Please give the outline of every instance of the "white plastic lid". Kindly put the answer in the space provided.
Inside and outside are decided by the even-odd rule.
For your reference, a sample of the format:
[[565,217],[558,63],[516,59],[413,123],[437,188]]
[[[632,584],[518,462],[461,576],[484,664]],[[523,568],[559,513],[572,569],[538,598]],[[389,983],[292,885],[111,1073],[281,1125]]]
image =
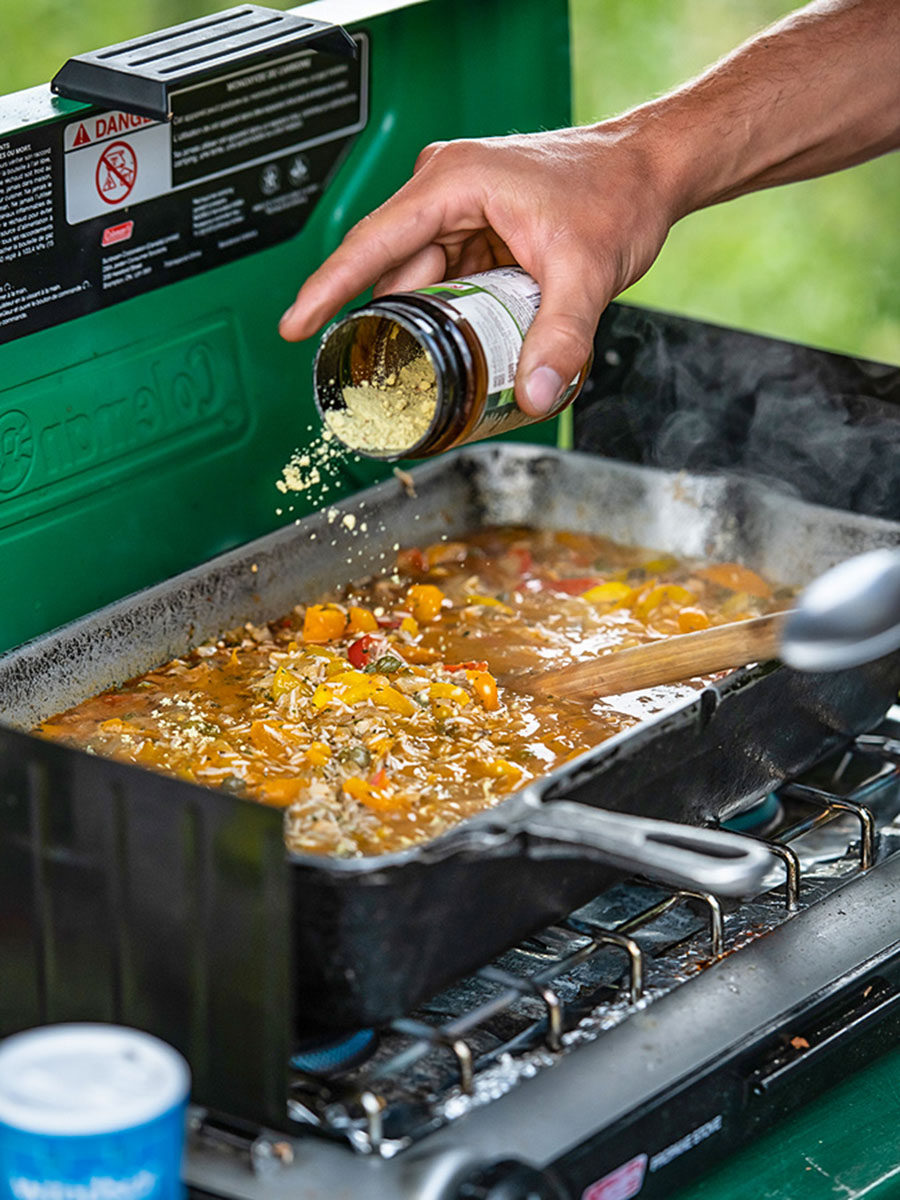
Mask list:
[[0,1122],[19,1130],[54,1135],[88,1135],[119,1131],[145,1124],[186,1099],[191,1084],[188,1065],[174,1049],[155,1037],[125,1027],[95,1024],[68,1024],[38,1028],[8,1037],[0,1046]]

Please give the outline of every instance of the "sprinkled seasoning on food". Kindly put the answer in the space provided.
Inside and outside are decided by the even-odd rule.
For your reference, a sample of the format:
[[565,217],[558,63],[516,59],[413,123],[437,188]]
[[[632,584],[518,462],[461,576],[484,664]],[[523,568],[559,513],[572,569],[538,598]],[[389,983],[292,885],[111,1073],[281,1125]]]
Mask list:
[[[327,427],[317,434],[310,425],[306,431],[312,435],[304,446],[294,451],[289,461],[282,469],[282,478],[275,481],[275,487],[284,495],[295,493],[305,494],[305,498],[317,506],[329,502],[329,493],[339,491],[340,482],[348,462],[360,460],[355,454],[336,439]],[[277,514],[281,516],[281,510],[276,510]],[[292,506],[288,511],[293,512]]]
[[269,624],[246,624],[186,655],[40,724],[36,733],[285,809],[286,844],[298,851],[345,855],[376,854],[427,840],[699,686],[697,681],[587,704],[538,698],[528,690],[528,673],[650,640],[783,608],[787,594],[738,564],[707,566],[626,547],[585,533],[488,529],[468,538],[399,550],[392,571],[308,604]]

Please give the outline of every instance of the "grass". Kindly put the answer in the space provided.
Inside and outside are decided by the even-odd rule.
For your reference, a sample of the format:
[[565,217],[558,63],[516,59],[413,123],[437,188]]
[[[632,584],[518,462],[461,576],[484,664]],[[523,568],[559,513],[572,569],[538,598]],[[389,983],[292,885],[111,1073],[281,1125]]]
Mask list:
[[[897,217],[900,188],[900,154],[827,178],[758,194],[689,217],[674,229],[656,265],[627,295],[636,302],[900,364],[900,240]],[[574,112],[581,123],[617,112],[681,82],[791,6],[772,0],[571,0],[573,31]],[[16,54],[6,56],[3,86],[7,92],[42,82],[70,55],[224,7],[213,0],[84,0],[78,5],[55,0],[0,0],[0,37]]]
[[[635,302],[900,364],[900,226],[897,219],[900,190],[900,155],[895,154],[843,173],[757,194],[693,215],[675,227],[656,265],[627,295]],[[794,6],[772,0],[683,0],[571,0],[573,20],[574,102],[576,117],[582,123],[621,111],[687,79],[761,27]]]

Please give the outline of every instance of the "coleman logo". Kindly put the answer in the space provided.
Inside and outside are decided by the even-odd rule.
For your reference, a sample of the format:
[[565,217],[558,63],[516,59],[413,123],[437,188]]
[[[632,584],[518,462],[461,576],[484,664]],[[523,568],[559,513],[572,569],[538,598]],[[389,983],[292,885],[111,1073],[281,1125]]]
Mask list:
[[8,410],[0,415],[0,493],[10,493],[15,491],[25,482],[33,463],[35,449],[31,423],[27,415],[19,410]]
[[588,1187],[582,1194],[582,1200],[630,1200],[638,1195],[643,1186],[648,1158],[647,1154],[638,1154]]
[[130,220],[116,225],[107,227],[103,232],[101,242],[101,246],[106,247],[130,239],[132,235],[134,226],[134,221]]
[[160,1176],[144,1168],[132,1176],[118,1179],[106,1176],[92,1177],[84,1183],[49,1179],[38,1180],[20,1176],[11,1178],[9,1183],[13,1196],[18,1200],[146,1200],[157,1188]]
[[[237,338],[230,318],[219,316],[199,324],[168,332],[36,379],[28,385],[28,410],[5,406],[6,395],[0,391],[0,530],[59,506],[63,480],[67,502],[122,481],[129,487],[137,473],[169,468],[173,451],[187,459],[196,454],[202,461],[244,441],[251,418],[239,367]],[[16,1200],[47,1200],[46,1195],[23,1196]],[[117,247],[103,253],[106,260],[120,252]],[[0,1185],[0,1200],[10,1200],[8,1192]]]

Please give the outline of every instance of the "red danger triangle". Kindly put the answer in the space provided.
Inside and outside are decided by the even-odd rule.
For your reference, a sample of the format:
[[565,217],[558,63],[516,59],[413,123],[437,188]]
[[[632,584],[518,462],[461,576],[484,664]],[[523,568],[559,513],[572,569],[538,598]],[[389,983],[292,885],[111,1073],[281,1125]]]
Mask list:
[[86,144],[90,142],[90,138],[83,123],[80,124],[73,143],[73,148]]

